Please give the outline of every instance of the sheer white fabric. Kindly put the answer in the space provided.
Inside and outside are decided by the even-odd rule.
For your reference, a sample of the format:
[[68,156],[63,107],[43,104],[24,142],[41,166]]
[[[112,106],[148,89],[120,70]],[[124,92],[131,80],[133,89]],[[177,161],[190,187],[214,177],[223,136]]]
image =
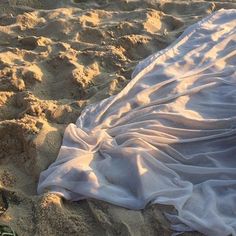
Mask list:
[[57,160],[46,170],[41,173],[38,188],[39,194],[47,190],[59,194],[65,198],[74,201],[86,198],[94,198],[132,209],[143,209],[147,203],[161,203],[175,206],[178,213],[168,216],[172,223],[173,229],[178,231],[197,230],[207,235],[222,236],[231,234],[236,236],[236,10],[220,10],[185,30],[178,40],[167,48],[149,57],[138,64],[133,74],[133,78],[130,82],[119,94],[87,107],[83,112],[75,124],[70,124],[65,131],[64,138]]

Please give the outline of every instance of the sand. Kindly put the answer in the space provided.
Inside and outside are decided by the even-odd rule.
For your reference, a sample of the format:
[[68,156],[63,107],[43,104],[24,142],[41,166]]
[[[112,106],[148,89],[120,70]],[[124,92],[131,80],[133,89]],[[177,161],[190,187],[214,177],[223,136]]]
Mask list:
[[[171,207],[157,205],[148,207],[142,211],[133,211],[95,200],[85,200],[77,203],[69,202],[49,193],[39,196],[35,193],[40,172],[45,169],[56,159],[61,143],[65,127],[71,122],[75,122],[81,111],[86,105],[103,99],[119,92],[130,81],[132,70],[140,60],[155,52],[164,48],[174,41],[183,31],[188,26],[214,11],[223,8],[236,8],[236,1],[168,1],[146,0],[47,0],[2,0],[0,4],[0,216],[0,224],[10,225],[20,235],[136,235],[171,235],[168,222],[162,213],[173,209]],[[185,235],[200,235],[197,233],[185,233]]]

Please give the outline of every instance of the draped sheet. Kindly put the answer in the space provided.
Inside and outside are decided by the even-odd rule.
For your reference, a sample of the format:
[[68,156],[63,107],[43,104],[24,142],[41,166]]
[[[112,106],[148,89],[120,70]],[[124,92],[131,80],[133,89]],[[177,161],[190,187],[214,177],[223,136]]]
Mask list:
[[143,209],[147,203],[158,203],[175,206],[177,212],[167,216],[171,221],[173,230],[181,231],[196,230],[208,235],[221,236],[232,234],[236,236],[236,10],[220,10],[186,29],[179,39],[167,48],[149,57],[138,64],[132,75],[132,80],[120,93],[98,103],[87,106],[75,124],[70,124],[65,131],[63,142],[57,159],[49,168],[41,173],[38,188],[39,194],[47,190],[60,195],[67,199],[74,201],[86,198],[94,198],[132,209]]

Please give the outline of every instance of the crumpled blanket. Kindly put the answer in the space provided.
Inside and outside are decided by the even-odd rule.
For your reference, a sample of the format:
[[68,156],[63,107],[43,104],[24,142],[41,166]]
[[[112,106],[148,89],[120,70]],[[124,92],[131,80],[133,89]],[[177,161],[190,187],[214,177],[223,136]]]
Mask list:
[[62,145],[57,159],[48,169],[42,172],[39,181],[38,194],[48,191],[58,194],[67,199],[74,201],[86,198],[94,198],[132,209],[142,209],[149,203],[153,204],[157,203],[169,205],[173,205],[177,212],[167,216],[172,223],[172,229],[179,231],[197,230],[207,235],[222,236],[231,234],[236,236],[236,10],[220,10],[186,29],[179,39],[167,48],[149,57],[138,64],[132,75],[132,79],[126,87],[118,94],[95,104],[86,107],[75,124],[70,124],[66,129]]

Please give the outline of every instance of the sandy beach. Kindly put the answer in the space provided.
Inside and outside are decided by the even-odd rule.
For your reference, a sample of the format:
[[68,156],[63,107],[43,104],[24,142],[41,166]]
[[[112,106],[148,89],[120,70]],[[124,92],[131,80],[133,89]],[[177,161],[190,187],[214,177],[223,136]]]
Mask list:
[[[171,44],[184,30],[188,26],[198,21],[209,14],[222,8],[228,9],[232,8],[236,9],[236,1],[198,1],[116,0],[2,0],[0,4],[0,224],[9,225],[19,236],[74,235],[169,235],[173,233],[169,228],[169,224],[163,213],[173,209],[169,206],[153,205],[141,211],[130,210],[92,199],[75,202],[66,201],[55,195],[47,193],[40,196],[36,193],[39,175],[44,170],[56,159],[61,143],[64,131],[67,125],[75,122],[85,106],[92,103],[100,101],[121,91],[130,80],[132,71],[139,61]],[[198,233],[186,233],[182,235],[201,235]]]

